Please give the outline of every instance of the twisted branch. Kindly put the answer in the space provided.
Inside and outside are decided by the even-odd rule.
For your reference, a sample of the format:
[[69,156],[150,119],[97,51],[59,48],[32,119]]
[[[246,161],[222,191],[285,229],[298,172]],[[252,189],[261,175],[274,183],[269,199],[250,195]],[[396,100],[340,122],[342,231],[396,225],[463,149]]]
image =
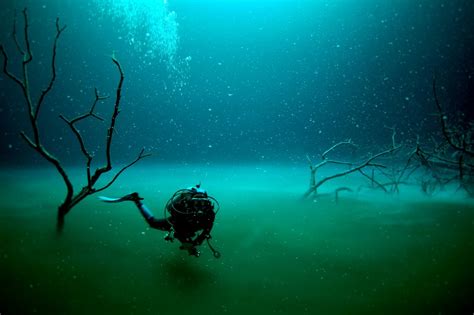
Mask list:
[[23,64],[27,64],[32,61],[33,56],[31,50],[29,37],[29,33],[28,29],[29,27],[27,11],[26,7],[23,11],[24,21],[25,21],[24,30],[24,34],[26,46],[26,53],[24,56]]
[[[401,146],[392,146],[391,148],[371,156],[364,161],[355,166],[353,162],[340,161],[327,159],[327,155],[341,145],[349,145],[357,147],[350,139],[348,140],[337,143],[324,152],[321,156],[323,160],[315,166],[307,155],[306,157],[310,165],[310,184],[308,189],[303,196],[304,199],[313,193],[317,195],[317,189],[327,181],[342,177],[358,171],[364,176],[372,180],[372,182],[377,184],[382,187],[384,186],[365,174],[362,169],[366,167],[370,167],[385,168],[385,165],[378,163],[374,163],[374,161],[382,156],[389,154],[401,148]],[[316,182],[316,174],[317,170],[326,164],[345,165],[350,167],[348,170],[331,175]]]
[[338,147],[342,145],[350,145],[356,148],[357,148],[357,145],[354,144],[351,139],[347,139],[349,140],[342,141],[338,143],[337,143],[324,152],[321,157],[323,158],[321,159],[326,159],[326,157],[327,155]]
[[22,50],[18,42],[16,34],[16,17],[14,23],[15,27],[12,33],[17,48],[23,56],[22,67],[22,76],[20,79],[8,70],[9,59],[4,47],[0,44],[0,51],[3,57],[3,71],[5,75],[20,86],[27,105],[29,118],[33,132],[34,138],[32,139],[26,135],[26,133],[22,131],[20,135],[26,142],[30,146],[44,158],[54,166],[61,176],[67,188],[67,194],[64,203],[68,202],[72,199],[73,193],[73,186],[68,176],[57,158],[47,151],[45,147],[40,142],[38,125],[34,112],[34,105],[30,96],[30,92],[28,74],[28,65],[31,61],[33,57],[30,44],[29,35],[29,26],[27,10],[26,7],[23,11],[24,21],[24,34],[26,46],[26,51]]
[[34,116],[34,119],[37,120],[38,118],[39,111],[46,95],[50,92],[56,79],[56,63],[57,47],[57,43],[60,36],[62,32],[66,29],[66,25],[61,28],[59,24],[59,18],[57,18],[56,21],[56,34],[53,45],[53,49],[51,65],[52,75],[50,80],[46,88],[42,91],[38,101],[37,104]]
[[114,107],[114,111],[112,115],[109,127],[107,131],[106,144],[106,165],[97,169],[91,177],[90,183],[92,187],[97,181],[102,174],[107,172],[112,169],[111,156],[111,146],[115,128],[116,121],[117,117],[120,112],[120,108],[119,107],[121,99],[121,95],[124,78],[124,73],[120,63],[118,61],[113,55],[112,60],[116,66],[119,72],[120,76],[119,82],[116,91],[115,103]]
[[16,47],[19,52],[23,57],[25,54],[24,50],[22,49],[18,41],[16,29],[17,19],[17,15],[15,10],[14,17],[13,26],[12,37],[14,41]]
[[400,148],[400,146],[398,146],[381,152],[368,158],[366,161],[348,170],[329,176],[319,181],[314,188],[315,189],[316,189],[327,181],[340,177],[342,177],[354,172],[358,171],[363,168],[370,166],[384,167],[383,165],[379,164],[372,164],[371,162],[376,159],[380,157],[391,153]]
[[374,177],[374,173],[372,171],[372,176],[370,176],[365,173],[364,173],[362,169],[358,169],[359,173],[370,180],[372,185],[374,185],[374,184],[381,189],[386,193],[388,193],[388,191],[385,187],[385,185],[378,182]]
[[13,81],[19,85],[22,89],[24,92],[24,84],[22,80],[21,80],[16,76],[8,70],[8,63],[9,59],[7,54],[2,44],[0,44],[0,53],[2,54],[3,58],[3,70],[4,74],[8,77]]
[[93,157],[86,148],[83,138],[79,131],[76,127],[75,124],[80,121],[84,119],[89,117],[93,117],[101,121],[105,120],[104,119],[95,114],[94,111],[97,103],[108,98],[108,96],[100,96],[98,92],[97,88],[95,88],[95,99],[89,111],[70,120],[66,119],[61,113],[60,118],[66,122],[76,137],[79,143],[82,152],[86,159],[86,172],[88,187],[92,189],[91,180],[91,174],[90,169]]
[[106,189],[111,186],[122,173],[123,172],[127,169],[132,166],[140,160],[149,156],[151,156],[151,154],[149,153],[144,153],[144,149],[143,147],[136,159],[131,162],[125,166],[117,173],[116,174],[109,183],[102,187],[103,188],[95,189],[95,192],[99,192]]
[[474,158],[474,151],[468,150],[467,147],[467,143],[464,141],[462,141],[462,147],[454,141],[452,134],[447,125],[447,117],[444,112],[441,105],[437,94],[436,83],[436,77],[434,75],[432,85],[433,93],[436,105],[440,119],[441,126],[443,135],[448,144],[454,149],[461,152],[466,154]]
[[32,103],[28,75],[28,64],[32,61],[33,57],[30,44],[29,33],[29,27],[27,10],[23,9],[24,23],[24,34],[26,46],[26,50],[22,49],[17,38],[16,21],[15,15],[12,35],[16,48],[23,57],[22,66],[22,76],[19,78],[8,70],[9,60],[3,45],[0,44],[0,54],[3,58],[3,71],[7,77],[20,86],[28,109],[28,113],[33,133],[33,138],[30,138],[23,130],[20,134],[27,144],[54,166],[61,176],[67,188],[66,197],[58,209],[57,226],[58,232],[61,232],[64,224],[64,218],[71,209],[86,197],[98,191],[102,191],[112,185],[116,180],[125,170],[151,154],[145,154],[143,148],[136,159],[121,169],[106,185],[96,190],[94,186],[101,175],[112,169],[111,154],[111,146],[117,117],[120,112],[119,108],[121,99],[121,95],[124,76],[122,68],[117,59],[113,55],[112,60],[119,70],[120,78],[116,91],[114,109],[107,133],[106,144],[106,165],[97,169],[92,176],[90,169],[93,156],[87,149],[83,138],[76,126],[81,120],[92,117],[102,121],[105,120],[93,112],[98,102],[105,100],[108,96],[101,96],[95,88],[95,99],[89,111],[72,119],[67,119],[64,115],[60,115],[61,119],[66,122],[78,140],[82,153],[86,157],[87,183],[78,193],[74,194],[74,188],[65,170],[62,166],[57,158],[48,152],[46,148],[41,144],[38,123],[38,119],[41,107],[46,97],[52,89],[56,80],[56,65],[57,47],[59,39],[66,26],[60,27],[59,18],[56,19],[56,35],[54,39],[52,50],[51,69],[51,76],[45,89],[43,89],[36,103]]

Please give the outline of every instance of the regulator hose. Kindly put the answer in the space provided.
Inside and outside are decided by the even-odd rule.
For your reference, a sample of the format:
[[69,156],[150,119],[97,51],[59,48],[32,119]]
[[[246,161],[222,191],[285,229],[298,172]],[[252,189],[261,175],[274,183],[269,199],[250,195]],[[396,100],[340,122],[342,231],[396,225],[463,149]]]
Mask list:
[[213,253],[214,257],[217,259],[221,257],[221,253],[213,248],[213,247],[210,242],[210,237],[209,237],[205,240],[207,240],[207,243],[209,247]]

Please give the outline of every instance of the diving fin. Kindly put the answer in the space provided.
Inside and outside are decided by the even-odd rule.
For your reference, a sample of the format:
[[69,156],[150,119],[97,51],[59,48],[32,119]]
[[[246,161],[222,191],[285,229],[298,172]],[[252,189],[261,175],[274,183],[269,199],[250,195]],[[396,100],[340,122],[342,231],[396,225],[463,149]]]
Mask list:
[[134,192],[136,193],[129,194],[124,196],[120,198],[111,198],[103,196],[99,196],[98,198],[102,201],[110,203],[116,203],[126,201],[134,201],[143,200],[143,198],[139,197],[138,193]]
[[98,198],[102,201],[111,203],[120,202],[121,202],[121,198],[111,198],[103,196],[99,196]]

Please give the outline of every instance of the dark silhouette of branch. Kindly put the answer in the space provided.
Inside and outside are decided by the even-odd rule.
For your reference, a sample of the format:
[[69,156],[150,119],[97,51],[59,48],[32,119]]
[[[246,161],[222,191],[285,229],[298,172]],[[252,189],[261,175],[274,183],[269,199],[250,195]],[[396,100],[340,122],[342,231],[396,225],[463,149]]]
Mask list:
[[[35,120],[39,118],[38,117],[39,111],[46,95],[50,92],[56,79],[56,63],[57,47],[57,43],[60,36],[62,32],[66,29],[66,25],[61,28],[59,24],[59,18],[57,18],[56,21],[56,34],[53,45],[53,49],[51,65],[52,74],[49,83],[46,88],[42,91],[36,106],[36,108],[34,116]],[[28,40],[27,43],[29,42]]]
[[131,162],[127,165],[122,168],[112,179],[110,182],[103,187],[95,190],[95,192],[99,192],[106,189],[111,186],[122,173],[124,171],[128,168],[132,166],[136,163],[143,158],[150,156],[152,154],[146,154],[144,153],[144,149],[142,149],[136,159]]
[[3,57],[3,71],[7,77],[20,86],[28,109],[28,114],[32,129],[33,137],[28,136],[23,130],[20,134],[27,144],[54,166],[62,178],[66,186],[66,195],[64,200],[58,208],[57,223],[57,231],[62,232],[65,217],[71,209],[88,196],[111,186],[124,171],[142,159],[151,154],[145,154],[143,148],[136,159],[121,169],[105,186],[98,188],[94,186],[103,174],[112,170],[111,149],[113,136],[117,117],[120,112],[120,105],[124,74],[119,61],[113,56],[112,61],[118,69],[120,77],[116,90],[114,109],[107,132],[105,150],[106,164],[91,174],[91,167],[93,156],[87,149],[84,139],[75,124],[89,117],[103,121],[105,120],[95,113],[95,108],[98,102],[106,99],[109,97],[100,95],[95,88],[95,99],[89,111],[72,119],[67,119],[63,114],[59,117],[66,122],[78,141],[81,151],[86,159],[87,185],[83,186],[80,191],[76,192],[64,168],[58,159],[47,150],[41,142],[38,119],[42,105],[53,87],[56,80],[56,65],[58,41],[66,26],[60,27],[59,18],[56,19],[56,34],[52,45],[51,76],[46,86],[42,91],[36,103],[32,101],[28,74],[28,65],[33,59],[28,31],[29,27],[27,10],[23,9],[24,21],[24,34],[26,49],[22,49],[17,39],[16,20],[15,16],[12,35],[17,50],[23,57],[21,78],[9,71],[9,59],[4,47],[0,43],[0,53]]
[[8,70],[8,63],[9,59],[7,54],[3,46],[3,45],[0,44],[0,53],[2,54],[3,58],[3,71],[10,79],[16,83],[24,90],[24,85],[22,81],[16,76]]
[[340,187],[335,190],[335,199],[336,205],[339,201],[339,196],[340,192],[344,191],[353,192],[353,190],[351,188],[347,187]]
[[385,187],[385,185],[380,183],[376,180],[375,179],[374,172],[372,172],[372,176],[370,176],[365,173],[364,173],[362,169],[358,169],[359,173],[365,177],[370,180],[372,186],[376,186],[381,189],[386,193],[388,193],[388,191]]
[[436,84],[436,76],[434,76],[432,84],[433,94],[440,119],[440,122],[443,136],[449,145],[455,150],[459,151],[468,155],[474,158],[474,151],[468,148],[468,144],[465,139],[464,134],[457,135],[458,139],[454,139],[455,135],[449,128],[447,122],[448,118],[445,114],[440,103],[437,93]]
[[458,181],[459,185],[458,189],[464,189],[472,198],[474,195],[474,144],[472,137],[474,130],[474,122],[471,121],[466,124],[462,120],[453,123],[443,109],[438,95],[436,75],[433,75],[432,90],[442,135],[442,141],[437,141],[433,136],[431,139],[435,147],[430,150],[422,149],[418,142],[415,151],[414,157],[419,163],[420,167],[430,174],[430,179],[422,179],[421,186],[423,191],[431,196],[436,189],[441,189],[446,185],[454,181]]
[[15,10],[14,16],[13,29],[12,33],[12,37],[14,41],[16,47],[19,53],[23,56],[25,55],[25,53],[23,49],[21,47],[18,41],[16,29],[17,19],[17,14]]
[[340,146],[345,145],[350,145],[356,148],[358,147],[353,143],[351,139],[347,139],[349,140],[342,141],[338,143],[337,143],[323,153],[321,157],[323,158],[321,159],[326,159],[326,157],[329,153],[333,151]]
[[316,189],[327,181],[340,177],[345,176],[351,173],[358,171],[363,168],[370,166],[384,167],[384,166],[380,164],[376,164],[370,163],[374,160],[384,155],[386,155],[393,152],[399,148],[401,147],[395,147],[381,152],[370,157],[364,162],[348,170],[324,178],[317,183],[315,189]]
[[95,114],[94,110],[98,102],[104,100],[108,98],[108,96],[100,96],[98,92],[97,88],[95,88],[95,99],[89,111],[70,120],[66,119],[61,113],[60,118],[62,119],[67,123],[76,137],[79,143],[82,152],[86,159],[86,173],[88,185],[92,190],[91,178],[91,174],[90,169],[93,157],[86,148],[83,138],[79,131],[75,126],[75,124],[84,119],[89,117],[93,117],[101,121],[104,121],[104,119]]
[[[402,146],[396,146],[371,156],[364,161],[357,164],[352,162],[333,160],[327,159],[327,155],[334,150],[340,146],[348,144],[356,147],[350,139],[345,141],[340,142],[334,145],[323,153],[321,156],[324,160],[314,166],[308,155],[307,159],[310,165],[310,182],[308,190],[304,193],[303,198],[307,198],[312,194],[316,195],[319,187],[328,181],[341,177],[343,177],[355,172],[360,172],[363,168],[370,167],[385,168],[386,166],[382,164],[378,163],[374,163],[374,159],[375,160],[385,155],[387,155],[399,149]],[[323,178],[317,181],[316,176],[317,170],[327,164],[344,165],[349,166],[349,169]],[[367,175],[366,174],[362,172],[363,175]]]
[[[21,136],[27,143],[31,147],[55,167],[61,176],[67,188],[67,194],[63,204],[67,203],[72,199],[73,189],[72,183],[60,163],[58,159],[53,156],[40,142],[38,125],[35,117],[34,110],[35,107],[31,98],[29,83],[28,66],[32,59],[32,55],[28,32],[29,25],[26,7],[23,11],[24,21],[24,32],[26,47],[26,51],[20,50],[23,55],[22,67],[22,76],[19,78],[8,70],[9,58],[2,44],[0,47],[0,51],[3,56],[3,71],[9,78],[20,86],[27,105],[29,120],[30,121],[33,133],[33,138],[28,137],[24,131],[20,133]],[[16,38],[16,30],[15,28],[14,33]],[[56,35],[59,37],[60,34]]]
[[26,7],[23,11],[24,21],[24,34],[26,46],[26,53],[24,56],[23,64],[27,64],[32,61],[33,56],[31,50],[29,37],[29,33],[28,29],[29,27],[27,11]]
[[392,130],[392,138],[391,136],[392,142],[392,147],[396,147],[396,139],[395,141],[396,134],[396,130],[395,126],[393,127],[389,127],[385,126],[386,129]]

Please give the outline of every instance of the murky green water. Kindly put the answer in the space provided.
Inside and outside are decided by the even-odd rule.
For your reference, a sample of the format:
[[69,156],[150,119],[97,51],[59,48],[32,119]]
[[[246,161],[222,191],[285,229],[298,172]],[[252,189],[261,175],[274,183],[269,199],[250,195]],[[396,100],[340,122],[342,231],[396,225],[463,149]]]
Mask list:
[[455,314],[472,312],[472,292],[474,257],[474,207],[462,199],[428,199],[420,197],[405,201],[390,196],[370,201],[370,192],[364,195],[348,194],[335,203],[333,196],[323,197],[316,202],[299,200],[307,180],[305,171],[290,168],[218,167],[202,169],[198,167],[145,166],[131,171],[105,195],[116,196],[138,190],[157,216],[161,216],[164,203],[174,190],[200,180],[222,205],[213,233],[214,246],[222,252],[222,259],[216,260],[204,245],[200,259],[193,257],[178,249],[178,244],[164,242],[163,232],[150,230],[131,203],[103,204],[92,196],[72,211],[68,217],[64,234],[58,239],[55,234],[55,206],[62,193],[61,183],[50,170],[3,170],[0,175],[3,183],[0,207],[0,314],[326,314]]

